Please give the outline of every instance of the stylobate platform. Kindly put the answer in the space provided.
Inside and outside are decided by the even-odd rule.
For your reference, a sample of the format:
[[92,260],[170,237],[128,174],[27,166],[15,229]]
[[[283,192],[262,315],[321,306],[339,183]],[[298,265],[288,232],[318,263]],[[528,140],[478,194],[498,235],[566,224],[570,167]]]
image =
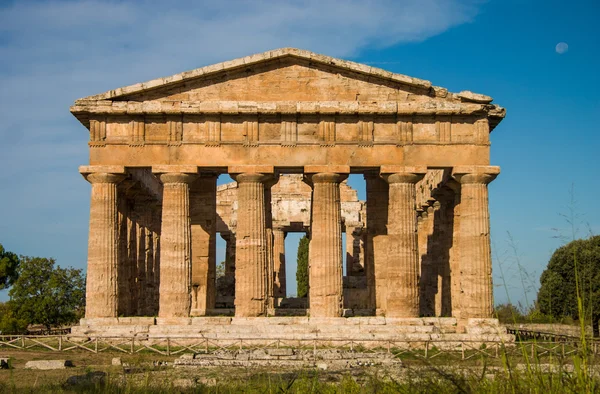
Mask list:
[[276,317],[239,318],[231,317],[156,318],[152,317],[127,317],[116,318],[82,319],[80,326],[72,327],[72,334],[76,336],[112,338],[132,337],[161,340],[167,338],[175,338],[179,340],[210,339],[218,340],[221,344],[231,341],[247,340],[255,343],[270,342],[274,340],[291,341],[304,341],[319,340],[319,343],[346,341],[368,345],[383,341],[403,342],[407,343],[429,341],[454,347],[458,342],[481,343],[495,342],[510,343],[514,342],[514,336],[507,334],[506,328],[498,323],[497,319],[470,319],[464,327],[458,326],[456,318],[406,318],[366,317],[340,318]]

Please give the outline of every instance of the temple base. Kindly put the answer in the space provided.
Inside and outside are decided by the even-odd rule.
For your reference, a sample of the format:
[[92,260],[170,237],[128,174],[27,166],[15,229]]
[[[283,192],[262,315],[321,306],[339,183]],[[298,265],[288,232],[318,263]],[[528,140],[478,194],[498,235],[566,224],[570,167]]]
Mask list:
[[325,346],[329,342],[349,341],[366,346],[381,346],[382,342],[409,343],[435,342],[435,346],[449,348],[455,347],[460,343],[467,342],[473,346],[490,342],[513,343],[515,339],[513,335],[507,334],[506,328],[498,323],[498,319],[469,319],[462,332],[455,318],[396,318],[374,317],[330,318],[289,317],[262,317],[250,318],[216,317],[164,318],[140,317],[127,317],[129,318],[82,319],[79,326],[72,327],[72,336],[77,337],[129,338],[133,336],[156,341],[172,338],[181,341],[205,338],[217,341],[222,345],[242,340],[254,343],[269,343],[275,340],[290,341],[312,341],[317,340]]

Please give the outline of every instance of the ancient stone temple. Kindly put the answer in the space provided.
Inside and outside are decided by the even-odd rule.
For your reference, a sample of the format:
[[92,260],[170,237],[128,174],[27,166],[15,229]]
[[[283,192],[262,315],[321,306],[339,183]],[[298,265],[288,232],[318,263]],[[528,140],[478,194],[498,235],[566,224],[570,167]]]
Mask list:
[[[302,50],[287,48],[271,51],[105,92],[77,100],[70,110],[90,132],[90,162],[79,170],[91,186],[86,317],[77,329],[84,333],[113,332],[176,333],[188,335],[245,335],[233,326],[253,324],[252,336],[314,335],[316,329],[322,336],[399,335],[434,332],[413,328],[420,325],[439,333],[483,333],[492,325],[498,338],[502,335],[491,317],[493,305],[487,185],[499,174],[499,168],[490,165],[490,133],[505,116],[505,110],[492,102],[491,97],[466,91],[454,94],[427,81]],[[290,230],[309,234],[309,292],[303,316],[276,316],[285,290],[284,236]],[[216,234],[227,240],[229,262],[225,272],[235,279],[232,312],[216,309]],[[345,181],[350,174],[363,174],[366,186],[366,203],[349,196]],[[228,173],[236,182],[235,186],[217,187],[217,176]],[[341,250],[343,232],[353,249],[358,242],[358,252]],[[351,265],[343,268],[343,253],[350,256]],[[275,325],[294,328],[269,331]],[[282,192],[297,196],[282,199]]]

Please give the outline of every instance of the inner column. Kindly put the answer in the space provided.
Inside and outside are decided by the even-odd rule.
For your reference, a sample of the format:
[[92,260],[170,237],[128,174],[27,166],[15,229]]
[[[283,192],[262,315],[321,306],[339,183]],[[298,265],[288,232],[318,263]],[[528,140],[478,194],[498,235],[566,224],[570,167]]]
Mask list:
[[278,298],[282,298],[286,297],[286,278],[285,255],[285,232],[280,228],[273,228],[273,245],[274,267],[274,297]]
[[270,177],[257,173],[243,173],[233,177],[238,183],[238,217],[236,237],[236,254],[235,273],[236,277],[235,294],[235,317],[241,317],[265,316],[267,309],[267,268],[268,258],[265,210],[265,188],[264,183]]
[[308,176],[313,186],[312,217],[311,238],[309,252],[309,308],[311,317],[338,317],[342,315],[343,273],[342,239],[340,191],[340,183],[348,176],[344,174],[332,173],[319,173]]

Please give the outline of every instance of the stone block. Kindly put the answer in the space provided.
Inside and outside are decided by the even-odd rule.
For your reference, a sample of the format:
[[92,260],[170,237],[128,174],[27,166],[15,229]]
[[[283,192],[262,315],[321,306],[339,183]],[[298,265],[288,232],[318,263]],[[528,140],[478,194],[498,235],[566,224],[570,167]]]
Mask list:
[[267,349],[267,353],[271,356],[275,356],[279,357],[280,356],[293,356],[294,354],[294,350],[290,348],[277,348],[275,349]]
[[65,369],[68,367],[73,367],[72,361],[68,360],[34,360],[26,362],[25,369],[51,370],[61,369]]
[[116,366],[122,366],[123,364],[122,359],[119,357],[113,357],[111,361],[111,365]]

